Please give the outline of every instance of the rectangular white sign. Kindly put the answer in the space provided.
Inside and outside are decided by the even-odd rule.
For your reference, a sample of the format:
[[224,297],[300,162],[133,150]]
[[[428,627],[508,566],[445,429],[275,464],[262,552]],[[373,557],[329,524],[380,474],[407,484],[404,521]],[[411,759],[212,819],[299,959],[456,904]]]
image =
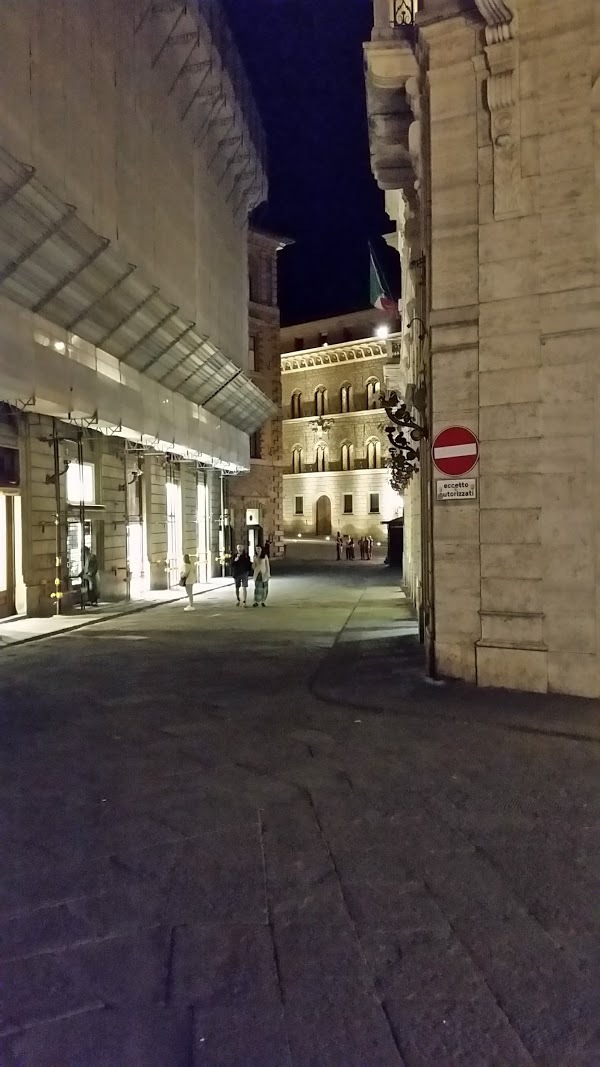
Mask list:
[[477,499],[477,478],[454,478],[450,479],[436,479],[436,495],[438,501],[452,500],[473,499]]

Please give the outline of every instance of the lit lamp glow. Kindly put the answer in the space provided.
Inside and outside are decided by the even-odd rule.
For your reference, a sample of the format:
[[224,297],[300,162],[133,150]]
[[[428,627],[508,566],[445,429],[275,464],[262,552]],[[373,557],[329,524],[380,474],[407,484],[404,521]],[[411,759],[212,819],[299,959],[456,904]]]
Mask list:
[[382,339],[386,339],[389,335],[390,330],[388,325],[382,324],[376,328],[376,334],[377,338]]

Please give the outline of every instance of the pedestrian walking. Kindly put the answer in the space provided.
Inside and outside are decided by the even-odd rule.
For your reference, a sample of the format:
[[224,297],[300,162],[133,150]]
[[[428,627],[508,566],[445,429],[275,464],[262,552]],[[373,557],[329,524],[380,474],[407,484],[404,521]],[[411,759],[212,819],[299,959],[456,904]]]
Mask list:
[[180,585],[185,588],[188,598],[188,603],[184,610],[187,611],[195,611],[193,600],[194,594],[194,586],[196,579],[196,566],[191,560],[190,556],[186,553],[183,558],[183,562],[180,577]]
[[240,606],[240,591],[242,594],[242,603],[245,608],[247,605],[247,596],[249,577],[253,570],[252,562],[246,548],[242,545],[238,543],[235,557],[232,563],[232,574],[235,584],[236,606]]
[[367,556],[368,560],[372,560],[372,554],[374,542],[373,537],[369,535],[367,539]]
[[342,558],[343,539],[340,532],[338,530],[336,537],[336,558],[339,562]]
[[366,538],[362,537],[358,541],[361,561],[366,559]]
[[349,559],[354,561],[355,557],[355,544],[354,539],[352,536],[349,541]]
[[97,556],[86,546],[84,549],[84,566],[82,574],[82,579],[87,595],[87,601],[90,606],[97,606],[99,597],[98,570],[99,570]]
[[265,608],[269,590],[269,585],[271,574],[269,558],[265,548],[264,548],[256,555],[254,563],[254,607],[261,606]]
[[350,560],[350,540],[348,535],[344,535],[343,541],[344,545],[345,556],[346,560]]

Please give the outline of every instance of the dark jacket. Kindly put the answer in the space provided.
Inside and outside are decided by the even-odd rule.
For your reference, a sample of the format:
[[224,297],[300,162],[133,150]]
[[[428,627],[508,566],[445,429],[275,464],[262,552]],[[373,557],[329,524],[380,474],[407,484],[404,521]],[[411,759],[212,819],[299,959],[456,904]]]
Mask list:
[[234,557],[231,567],[232,571],[232,576],[235,578],[241,578],[252,573],[252,563],[247,552],[244,550],[241,554]]

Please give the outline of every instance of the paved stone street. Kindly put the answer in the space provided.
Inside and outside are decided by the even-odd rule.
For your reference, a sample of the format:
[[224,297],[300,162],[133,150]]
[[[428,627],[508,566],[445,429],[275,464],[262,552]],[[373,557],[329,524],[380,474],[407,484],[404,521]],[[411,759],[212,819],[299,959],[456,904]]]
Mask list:
[[0,653],[2,854],[0,893],[0,1066],[5,1067],[335,1067],[488,1067],[591,1067],[600,1063],[598,856],[598,707],[594,704],[432,686],[423,681],[406,601],[381,565],[341,564],[308,569],[275,566],[268,609],[236,608],[231,588],[203,595],[193,615],[177,603],[97,624],[51,639]]

